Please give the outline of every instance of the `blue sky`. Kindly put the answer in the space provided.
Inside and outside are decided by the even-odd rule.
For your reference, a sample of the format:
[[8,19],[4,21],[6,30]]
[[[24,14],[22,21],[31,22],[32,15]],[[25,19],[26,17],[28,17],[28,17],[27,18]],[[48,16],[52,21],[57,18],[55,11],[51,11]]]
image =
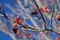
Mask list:
[[[14,7],[16,3],[15,4],[14,0],[0,0],[0,2],[2,5],[5,11],[6,12],[10,12],[11,14],[11,12],[6,6],[5,8],[5,4],[9,4],[13,7]],[[0,40],[12,40],[10,36],[5,33],[1,31],[0,32]],[[53,38],[55,38],[57,35],[58,37],[58,35],[52,32],[50,32],[50,36]],[[29,20],[27,20],[28,24],[32,25]],[[3,16],[3,18],[5,21],[3,22],[7,23],[7,21]],[[10,28],[11,24],[10,24],[6,26],[10,26],[7,28]],[[47,20],[46,18],[47,22],[49,22],[48,18]],[[36,31],[35,34],[38,34]],[[8,22],[9,24],[9,21]],[[49,24],[48,23],[48,25],[49,25]],[[34,35],[34,32],[33,33]]]

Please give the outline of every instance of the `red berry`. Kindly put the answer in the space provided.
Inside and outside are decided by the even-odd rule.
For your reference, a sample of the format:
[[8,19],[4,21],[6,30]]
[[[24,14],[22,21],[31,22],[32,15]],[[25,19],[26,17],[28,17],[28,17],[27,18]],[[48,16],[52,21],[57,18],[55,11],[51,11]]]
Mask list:
[[47,12],[47,10],[45,9],[43,9],[43,12]]
[[13,26],[13,28],[16,28],[17,24],[18,23],[14,23]]
[[20,18],[21,19],[18,15],[16,19],[15,17],[15,23],[19,23]]
[[60,19],[60,15],[57,15],[56,18],[57,19],[59,20]]
[[40,8],[38,9],[42,11],[43,9],[44,8]]
[[17,16],[17,20],[19,21],[20,20],[20,16]]
[[19,21],[20,25],[22,23],[22,19],[20,19]]

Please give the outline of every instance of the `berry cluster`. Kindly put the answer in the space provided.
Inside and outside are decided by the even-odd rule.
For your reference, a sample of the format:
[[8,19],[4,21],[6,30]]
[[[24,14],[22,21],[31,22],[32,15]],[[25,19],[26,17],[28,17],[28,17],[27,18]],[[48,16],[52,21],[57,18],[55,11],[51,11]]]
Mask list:
[[22,22],[22,18],[21,20],[20,16],[17,16],[14,21],[13,28],[13,32],[18,36],[20,33],[17,28],[17,24],[21,24]]

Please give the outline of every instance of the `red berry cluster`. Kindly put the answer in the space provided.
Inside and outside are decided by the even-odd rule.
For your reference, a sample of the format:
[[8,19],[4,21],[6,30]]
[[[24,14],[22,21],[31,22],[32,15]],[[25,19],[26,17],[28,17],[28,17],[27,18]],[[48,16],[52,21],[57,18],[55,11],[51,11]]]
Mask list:
[[40,8],[38,9],[44,12],[47,12],[48,4],[46,4],[43,8]]
[[13,32],[18,36],[20,33],[17,28],[17,24],[21,24],[22,22],[22,18],[19,17],[21,16],[17,16],[14,21],[13,28]]

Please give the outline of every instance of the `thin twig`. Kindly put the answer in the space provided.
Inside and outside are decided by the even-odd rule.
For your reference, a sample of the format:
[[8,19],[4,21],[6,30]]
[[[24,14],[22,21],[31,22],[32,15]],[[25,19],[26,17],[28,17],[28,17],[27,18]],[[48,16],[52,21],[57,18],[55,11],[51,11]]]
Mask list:
[[45,29],[46,27],[46,22],[43,16],[41,11],[39,10],[39,6],[37,4],[35,0],[34,1],[34,2],[38,10],[39,11],[43,21],[44,21]]

